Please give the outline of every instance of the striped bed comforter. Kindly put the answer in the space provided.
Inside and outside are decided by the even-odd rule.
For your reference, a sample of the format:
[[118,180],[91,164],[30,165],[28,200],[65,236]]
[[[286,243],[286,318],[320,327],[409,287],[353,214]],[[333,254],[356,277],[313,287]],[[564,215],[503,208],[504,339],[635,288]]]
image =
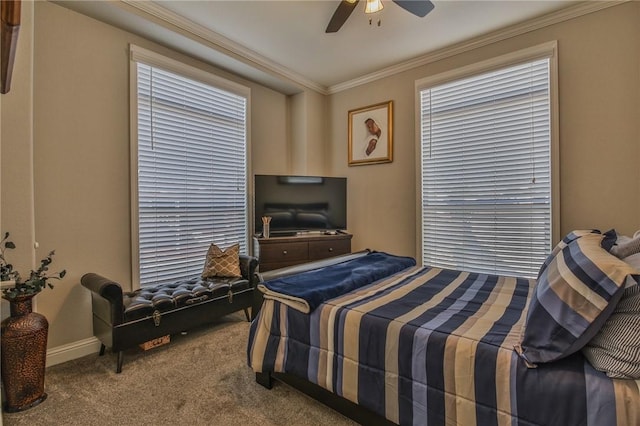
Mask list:
[[356,291],[325,302],[308,315],[274,300],[266,300],[259,315],[252,323],[248,348],[249,365],[257,372],[267,371],[294,374],[373,411],[401,425],[589,425],[640,425],[640,381],[613,379],[593,369],[580,353],[529,370],[512,349],[520,337],[534,280],[463,272],[429,267],[412,267]]

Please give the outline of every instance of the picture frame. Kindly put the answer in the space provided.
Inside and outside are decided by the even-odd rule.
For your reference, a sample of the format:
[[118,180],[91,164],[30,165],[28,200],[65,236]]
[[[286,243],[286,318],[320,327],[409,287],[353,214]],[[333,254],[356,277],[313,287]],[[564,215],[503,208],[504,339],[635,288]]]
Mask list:
[[393,161],[393,101],[392,100],[348,111],[348,166],[388,163]]

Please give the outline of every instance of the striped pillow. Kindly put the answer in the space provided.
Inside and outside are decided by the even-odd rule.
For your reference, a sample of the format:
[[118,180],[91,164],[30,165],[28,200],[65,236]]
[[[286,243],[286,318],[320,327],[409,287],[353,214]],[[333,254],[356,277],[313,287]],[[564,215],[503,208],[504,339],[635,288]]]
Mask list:
[[594,229],[592,230],[575,230],[566,235],[554,248],[549,256],[545,260],[542,265],[539,271],[538,276],[539,277],[549,264],[559,252],[571,242],[585,235],[594,234],[600,234],[600,231]]
[[605,236],[598,233],[589,233],[573,240],[558,250],[540,271],[538,281],[530,302],[525,326],[521,342],[515,349],[531,368],[537,363],[550,362],[567,356],[581,349],[598,331],[602,325],[611,314],[622,294],[627,277],[638,272],[634,268],[612,255],[600,245]]
[[623,294],[614,311],[596,335],[581,351],[596,370],[605,372],[611,378],[640,379],[640,331],[640,286],[634,285],[624,290]]

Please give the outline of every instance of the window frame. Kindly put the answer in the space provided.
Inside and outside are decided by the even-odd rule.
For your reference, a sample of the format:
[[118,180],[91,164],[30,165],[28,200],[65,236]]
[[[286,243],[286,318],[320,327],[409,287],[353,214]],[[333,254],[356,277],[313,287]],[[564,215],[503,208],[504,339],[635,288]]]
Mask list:
[[253,182],[250,178],[251,162],[251,89],[248,87],[195,67],[133,44],[129,44],[129,77],[130,137],[130,197],[131,281],[133,290],[140,288],[139,228],[138,167],[138,71],[137,63],[141,63],[180,75],[244,97],[246,101],[245,127],[246,143],[245,161],[247,221],[246,231],[247,250],[251,251],[251,244],[252,204]]
[[559,142],[558,89],[558,63],[557,40],[551,41],[479,62],[416,80],[414,86],[415,136],[416,204],[416,253],[420,255],[420,260],[422,264],[423,240],[422,211],[422,131],[420,91],[442,84],[516,65],[541,59],[549,59],[550,147],[551,210],[550,233],[551,237],[550,246],[558,241],[560,236]]

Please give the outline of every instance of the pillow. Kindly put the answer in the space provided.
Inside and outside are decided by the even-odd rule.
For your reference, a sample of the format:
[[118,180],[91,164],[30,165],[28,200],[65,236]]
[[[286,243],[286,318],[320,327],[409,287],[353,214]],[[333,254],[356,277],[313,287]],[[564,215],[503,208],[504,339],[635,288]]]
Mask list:
[[627,243],[633,239],[633,237],[631,237],[624,235],[620,234],[616,234],[616,240],[615,244],[618,245]]
[[239,244],[235,244],[223,251],[214,244],[211,244],[208,250],[204,270],[201,277],[204,279],[215,277],[241,277],[241,274],[239,262]]
[[600,234],[599,230],[591,229],[593,230],[575,230],[566,235],[554,248],[550,254],[543,263],[539,271],[538,276],[539,277],[543,271],[558,253],[571,242],[585,235],[594,234]]
[[529,367],[535,367],[535,363],[543,363],[563,358],[581,349],[596,333],[613,311],[622,294],[627,276],[637,274],[636,269],[612,255],[601,246],[604,235],[593,233],[589,233],[571,241],[547,259],[546,266],[542,268],[529,304],[526,323],[520,344],[514,348]]
[[582,350],[583,354],[596,370],[603,371],[611,378],[640,379],[640,327],[640,286],[636,285],[625,289],[614,311],[595,336]]
[[640,235],[638,235],[633,238],[625,242],[620,243],[613,246],[610,252],[621,259],[640,252]]
[[626,257],[622,260],[626,263],[634,267],[640,272],[640,253],[636,253]]

